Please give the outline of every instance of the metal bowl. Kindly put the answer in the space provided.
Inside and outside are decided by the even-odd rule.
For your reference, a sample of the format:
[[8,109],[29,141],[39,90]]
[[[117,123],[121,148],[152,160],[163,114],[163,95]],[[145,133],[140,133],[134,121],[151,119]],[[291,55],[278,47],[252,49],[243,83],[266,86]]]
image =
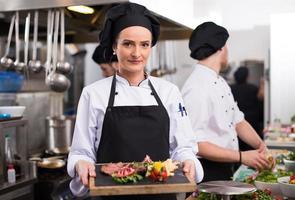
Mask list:
[[284,177],[278,178],[278,182],[283,195],[289,198],[295,198],[295,184],[289,184],[290,178],[291,177],[288,176]]

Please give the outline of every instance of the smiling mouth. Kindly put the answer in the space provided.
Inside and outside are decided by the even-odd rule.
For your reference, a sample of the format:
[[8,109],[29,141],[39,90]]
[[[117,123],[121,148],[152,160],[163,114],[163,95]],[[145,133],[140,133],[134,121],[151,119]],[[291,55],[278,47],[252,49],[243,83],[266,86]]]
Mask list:
[[133,64],[138,64],[142,62],[139,60],[130,60],[129,62]]

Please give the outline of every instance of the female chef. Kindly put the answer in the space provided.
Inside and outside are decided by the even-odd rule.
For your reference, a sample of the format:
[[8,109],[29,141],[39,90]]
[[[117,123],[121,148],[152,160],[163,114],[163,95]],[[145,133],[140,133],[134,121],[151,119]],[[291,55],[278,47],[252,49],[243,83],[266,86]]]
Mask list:
[[[165,160],[170,157],[175,160],[183,161],[184,166],[183,170],[190,178],[194,178],[198,182],[202,181],[203,169],[195,155],[197,151],[190,122],[185,111],[181,94],[176,86],[164,80],[149,76],[145,72],[145,67],[152,48],[156,43],[160,32],[160,26],[158,20],[143,6],[133,3],[124,3],[110,9],[107,14],[105,24],[100,36],[100,45],[105,48],[105,55],[115,54],[118,59],[118,70],[115,75],[96,82],[84,88],[79,101],[77,116],[73,139],[68,161],[68,172],[71,177],[76,177],[86,187],[88,183],[88,176],[96,176],[94,163],[142,161],[146,154],[154,160]],[[175,199],[175,197],[167,196],[137,197],[135,199]],[[73,192],[78,195],[77,186],[72,184],[71,188]],[[124,199],[122,196],[116,199]],[[132,199],[130,196],[125,199]]]

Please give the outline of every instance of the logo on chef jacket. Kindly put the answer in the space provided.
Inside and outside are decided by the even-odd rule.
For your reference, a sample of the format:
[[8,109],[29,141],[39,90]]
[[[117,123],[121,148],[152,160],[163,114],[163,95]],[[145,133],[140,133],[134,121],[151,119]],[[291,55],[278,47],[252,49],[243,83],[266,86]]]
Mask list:
[[180,113],[181,117],[186,116],[187,116],[187,113],[185,108],[180,102],[178,108],[178,113]]

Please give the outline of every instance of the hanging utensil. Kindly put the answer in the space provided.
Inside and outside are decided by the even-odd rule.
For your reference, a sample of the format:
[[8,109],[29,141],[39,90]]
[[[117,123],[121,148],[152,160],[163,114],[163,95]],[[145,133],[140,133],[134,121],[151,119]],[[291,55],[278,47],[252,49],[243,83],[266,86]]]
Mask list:
[[51,60],[52,56],[51,57],[52,49],[52,42],[53,28],[54,16],[54,12],[51,11],[53,10],[48,10],[47,23],[47,52],[46,61],[44,65],[45,67],[46,72],[45,73],[45,83],[48,85],[49,80],[48,77],[52,70],[51,64]]
[[33,43],[32,56],[32,60],[29,61],[29,69],[35,73],[37,73],[41,71],[43,67],[41,61],[39,60],[37,60],[37,49],[38,31],[38,20],[39,12],[37,11],[35,11],[34,16],[34,28]]
[[14,63],[14,66],[17,71],[21,71],[24,67],[24,63],[21,63],[20,60],[20,47],[19,30],[19,13],[17,10],[16,14],[15,25],[15,39],[16,55],[16,59]]
[[60,14],[59,11],[55,11],[55,23],[53,45],[52,65],[52,69],[47,78],[47,85],[54,91],[59,92],[63,92],[67,90],[70,86],[70,82],[68,78],[65,75],[57,73],[56,72],[57,59],[58,51],[58,42],[59,22],[59,18]]
[[12,38],[13,28],[15,24],[15,15],[13,15],[11,19],[9,31],[7,40],[7,44],[5,52],[5,55],[1,58],[0,62],[3,67],[8,68],[12,67],[14,62],[11,58],[8,57],[10,46],[11,40]]
[[25,25],[24,42],[25,43],[24,48],[24,62],[20,62],[19,59],[20,48],[19,33],[19,15],[17,11],[16,25],[17,24],[16,32],[18,37],[16,37],[18,49],[19,50],[15,53],[19,54],[17,56],[18,63],[16,64],[15,65],[15,69],[20,72],[21,72],[27,68],[28,60],[28,56],[29,40],[29,36],[30,18],[30,14],[29,12],[26,18]]
[[28,78],[29,75],[28,66],[28,57],[29,47],[29,43],[30,27],[30,15],[31,17],[30,13],[28,13],[26,18],[25,27],[24,44],[24,62],[25,66],[24,69]]
[[70,74],[72,72],[73,68],[73,67],[69,62],[65,62],[64,60],[65,54],[65,24],[64,13],[64,9],[61,9],[61,29],[60,52],[60,61],[58,62],[56,67],[57,71],[58,72],[64,74]]

